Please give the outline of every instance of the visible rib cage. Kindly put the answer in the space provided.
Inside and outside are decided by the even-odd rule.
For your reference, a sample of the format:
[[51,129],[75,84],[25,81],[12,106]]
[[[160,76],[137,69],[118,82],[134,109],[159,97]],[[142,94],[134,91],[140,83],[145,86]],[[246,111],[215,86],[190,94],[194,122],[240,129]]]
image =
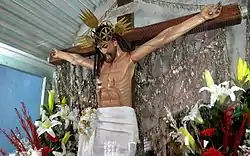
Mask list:
[[131,85],[132,78],[134,73],[134,69],[135,65],[130,58],[130,54],[128,53],[123,53],[111,64],[109,64],[105,63],[102,68],[100,78],[102,88],[98,91],[99,100],[101,100],[99,102],[101,106],[116,106],[120,105],[125,106],[131,106],[132,102]]

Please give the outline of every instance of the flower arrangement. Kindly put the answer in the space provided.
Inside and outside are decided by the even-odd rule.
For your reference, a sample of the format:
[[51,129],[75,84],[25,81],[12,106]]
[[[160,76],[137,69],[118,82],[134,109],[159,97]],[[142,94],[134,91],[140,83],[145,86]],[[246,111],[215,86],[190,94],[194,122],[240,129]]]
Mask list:
[[[50,152],[49,148],[45,146],[42,145],[35,127],[34,123],[33,123],[24,103],[20,103],[22,104],[22,115],[16,108],[15,110],[19,120],[21,126],[23,130],[26,135],[26,137],[22,136],[21,132],[19,128],[16,128],[16,130],[11,129],[9,133],[9,135],[4,129],[0,129],[0,131],[9,141],[9,142],[13,144],[17,151],[16,152],[8,155],[34,155],[36,152],[36,155],[46,156],[48,152]],[[0,153],[5,156],[7,156],[7,153],[2,149],[0,149]]]
[[[26,134],[26,137],[22,136],[20,131],[17,127],[16,131],[10,129],[10,135],[4,130],[0,128],[0,132],[5,135],[8,140],[15,146],[16,152],[8,154],[9,155],[30,155],[35,156],[39,155],[44,156],[48,156],[52,155],[59,156],[75,156],[77,152],[77,147],[79,135],[84,135],[87,139],[93,133],[95,122],[96,114],[96,109],[90,107],[82,111],[81,117],[79,117],[79,110],[75,108],[71,109],[69,105],[67,105],[67,101],[65,97],[59,102],[55,103],[55,91],[51,89],[48,93],[48,103],[41,106],[40,113],[40,119],[33,123],[25,107],[24,103],[22,103],[22,107],[23,117],[17,109],[15,109],[21,125],[23,129]],[[0,154],[7,155],[7,153],[2,149],[0,147]]]
[[35,124],[37,128],[37,132],[41,141],[44,146],[48,146],[51,150],[51,152],[47,155],[63,156],[76,155],[77,149],[77,138],[78,116],[78,112],[77,108],[71,109],[69,105],[67,105],[67,101],[65,97],[63,97],[63,98],[60,102],[56,103],[54,98],[55,96],[55,91],[50,89],[48,99],[48,104],[45,104],[41,106],[41,111],[40,109],[41,117],[39,120],[35,121]]
[[[66,103],[66,98],[63,98],[62,101],[56,104],[54,98],[56,93],[50,89],[48,99],[48,104],[41,105],[40,114],[41,112],[40,119],[33,123],[28,113],[24,104],[22,102],[22,106],[23,118],[17,109],[15,109],[21,125],[23,129],[26,134],[26,137],[22,136],[20,131],[17,127],[16,131],[11,130],[9,135],[5,130],[1,129],[0,128],[0,132],[5,135],[8,140],[14,145],[16,149],[16,153],[11,153],[8,155],[18,155],[22,154],[36,156],[35,152],[39,152],[44,156],[48,156],[52,155],[59,156],[63,156],[76,155],[77,149],[77,145],[78,123],[79,121],[77,116],[79,111],[76,109],[71,110],[69,106]],[[0,153],[3,155],[7,155],[3,149],[0,149]]]
[[90,137],[92,134],[95,128],[96,111],[96,109],[90,107],[88,108],[83,111],[82,110],[82,115],[80,119],[78,129],[80,134],[84,135],[88,137]]
[[238,62],[237,75],[233,82],[227,81],[220,83],[219,85],[215,84],[213,79],[209,71],[205,70],[203,77],[206,82],[206,86],[201,88],[199,91],[200,93],[206,91],[210,92],[210,102],[206,103],[202,103],[199,101],[192,107],[179,123],[173,118],[171,113],[166,107],[168,114],[164,119],[170,126],[173,130],[170,134],[171,138],[169,142],[182,150],[182,154],[189,155],[216,156],[231,155],[229,156],[244,155],[250,155],[250,133],[249,129],[250,97],[250,69],[245,61],[239,58]]

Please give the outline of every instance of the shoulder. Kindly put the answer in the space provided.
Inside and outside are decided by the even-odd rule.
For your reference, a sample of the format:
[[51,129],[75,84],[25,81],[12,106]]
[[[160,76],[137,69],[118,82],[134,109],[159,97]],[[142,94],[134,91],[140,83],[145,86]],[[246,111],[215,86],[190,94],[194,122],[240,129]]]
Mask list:
[[132,50],[134,51],[128,52],[128,56],[130,60],[131,63],[135,64],[137,63],[133,61],[132,56],[135,51],[136,50]]

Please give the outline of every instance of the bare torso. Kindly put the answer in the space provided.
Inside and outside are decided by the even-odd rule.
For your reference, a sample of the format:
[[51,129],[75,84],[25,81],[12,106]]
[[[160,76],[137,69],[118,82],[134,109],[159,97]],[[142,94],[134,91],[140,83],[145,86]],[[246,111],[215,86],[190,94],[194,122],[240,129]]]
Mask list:
[[132,61],[130,57],[130,53],[123,52],[121,55],[116,58],[112,64],[108,63],[104,63],[101,70],[99,79],[101,82],[101,88],[97,90],[98,101],[100,106],[101,107],[105,107],[126,106],[132,106],[132,78],[134,73],[135,65],[133,61]]

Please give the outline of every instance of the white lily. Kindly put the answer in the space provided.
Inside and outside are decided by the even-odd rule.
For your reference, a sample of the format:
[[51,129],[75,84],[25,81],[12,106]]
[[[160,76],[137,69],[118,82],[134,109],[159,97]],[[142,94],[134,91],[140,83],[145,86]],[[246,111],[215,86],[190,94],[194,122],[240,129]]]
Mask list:
[[46,132],[53,137],[55,137],[55,134],[52,128],[58,125],[62,125],[62,123],[58,121],[54,120],[50,117],[49,119],[46,115],[44,118],[44,121],[35,121],[35,126],[38,127],[37,132],[39,136]]
[[198,91],[200,92],[205,91],[205,90],[210,92],[211,93],[210,100],[210,108],[214,106],[215,103],[219,98],[227,96],[230,96],[231,100],[234,101],[235,101],[236,97],[234,93],[235,91],[239,91],[240,90],[245,91],[245,90],[237,86],[231,86],[233,87],[229,88],[229,81],[226,81],[218,85],[214,84],[213,84],[209,87],[203,87]]
[[37,150],[30,148],[28,151],[28,155],[33,156],[42,156],[42,150]]
[[63,152],[59,152],[55,151],[51,152],[56,156],[75,156],[75,154],[73,153],[67,153],[66,149],[65,144],[62,143],[61,145]]
[[42,121],[46,121],[45,120],[47,116],[46,115],[46,109],[45,111],[42,107],[40,111],[41,113]]
[[205,148],[206,148],[209,142],[210,141],[205,140],[203,141],[204,147]]
[[9,153],[8,156],[18,156],[18,152],[14,152],[16,153]]
[[65,119],[65,129],[68,128],[70,120],[74,121],[77,120],[76,114],[72,111],[70,111],[70,109],[68,105],[63,106],[59,105],[56,106],[59,107],[60,110],[55,114],[50,116],[52,117],[50,118],[54,118],[60,116],[64,121]]
[[203,124],[204,122],[201,116],[199,109],[198,104],[195,104],[195,105],[189,113],[189,115],[185,116],[182,121],[183,125],[184,125],[184,127],[186,122],[192,120],[190,121],[194,121],[198,123]]

